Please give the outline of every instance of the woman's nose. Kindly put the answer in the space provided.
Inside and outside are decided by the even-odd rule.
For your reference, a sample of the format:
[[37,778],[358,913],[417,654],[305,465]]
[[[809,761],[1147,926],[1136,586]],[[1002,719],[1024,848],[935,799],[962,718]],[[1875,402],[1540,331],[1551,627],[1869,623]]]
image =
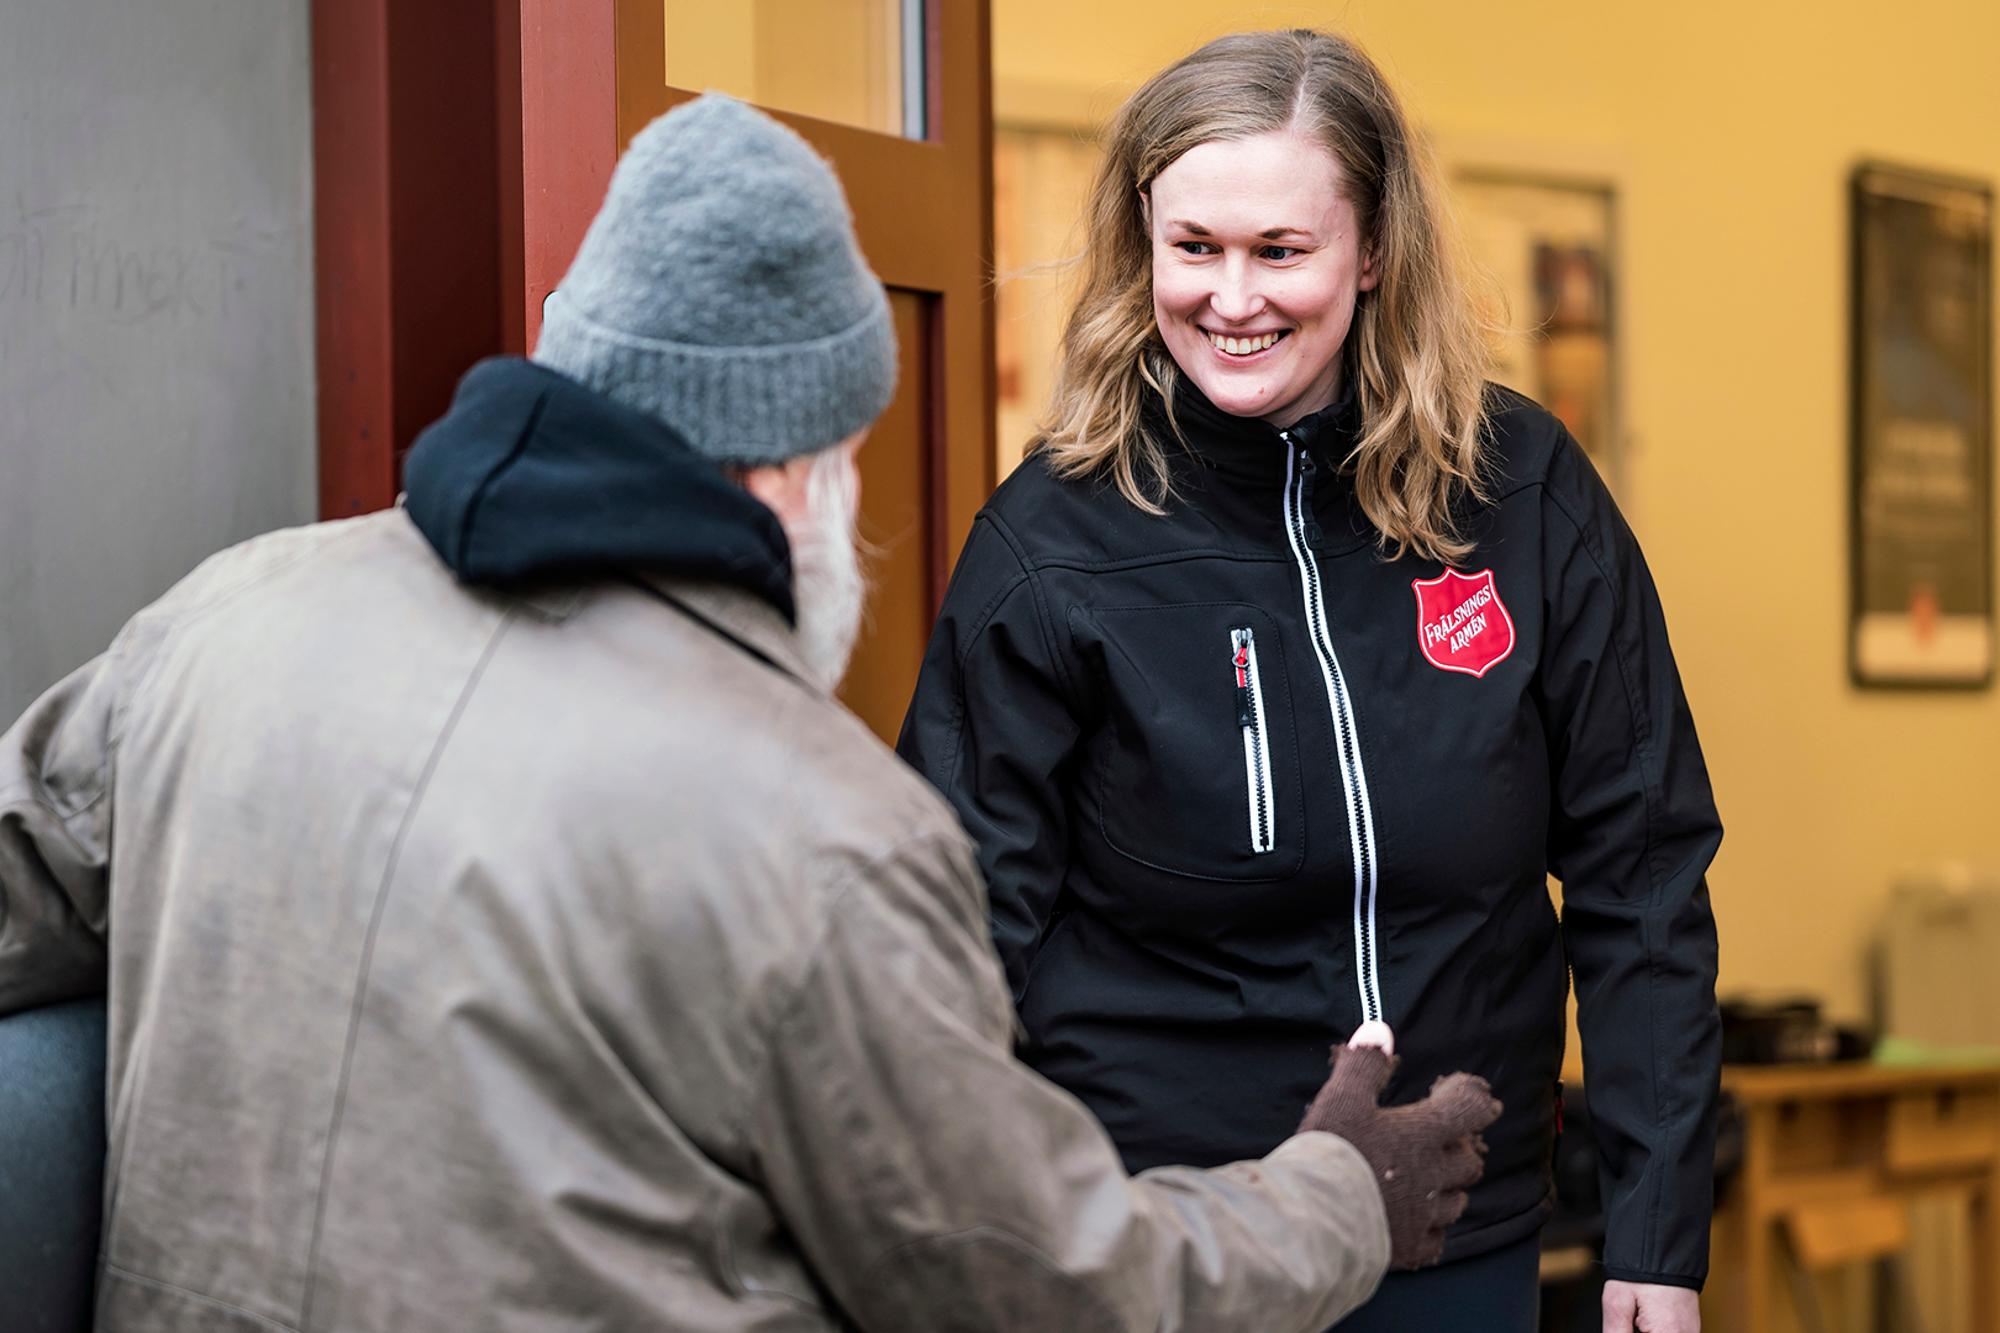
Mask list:
[[1209,299],[1210,307],[1218,320],[1234,323],[1246,322],[1261,311],[1264,301],[1250,273],[1239,263],[1225,266],[1218,276],[1216,286]]

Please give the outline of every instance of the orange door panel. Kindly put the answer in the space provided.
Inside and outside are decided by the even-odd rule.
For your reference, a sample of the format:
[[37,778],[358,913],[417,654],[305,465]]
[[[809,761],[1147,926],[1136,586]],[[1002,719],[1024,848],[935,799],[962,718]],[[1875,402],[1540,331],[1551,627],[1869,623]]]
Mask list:
[[[845,184],[863,251],[890,291],[901,352],[899,392],[862,451],[863,533],[877,546],[872,616],[843,695],[884,739],[893,739],[952,560],[993,483],[990,121],[987,0],[931,0],[889,9],[922,22],[897,49],[922,55],[923,81],[849,98],[855,118],[893,124],[897,107],[918,112],[924,137],[914,138],[769,108],[829,158]],[[538,328],[541,302],[558,281],[599,203],[618,149],[653,117],[695,94],[668,83],[673,35],[664,0],[509,0],[517,11],[503,20],[503,103],[510,89],[520,110],[519,122],[503,128],[503,262],[509,334],[529,346]],[[817,35],[833,53],[869,51],[882,40],[871,5],[848,3],[817,10],[818,21],[864,25]],[[793,32],[785,49],[756,50],[739,57],[796,86],[807,70]],[[813,105],[841,115],[841,91],[821,88]],[[685,22],[710,28],[729,19],[697,7]],[[691,67],[727,71],[728,52]],[[893,77],[896,54],[877,53]]]

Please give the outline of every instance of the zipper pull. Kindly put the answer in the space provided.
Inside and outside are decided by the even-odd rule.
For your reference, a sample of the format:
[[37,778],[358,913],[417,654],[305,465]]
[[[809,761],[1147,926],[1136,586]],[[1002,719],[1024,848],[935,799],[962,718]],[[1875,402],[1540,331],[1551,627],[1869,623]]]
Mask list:
[[1232,634],[1236,689],[1237,721],[1239,729],[1252,727],[1254,720],[1248,677],[1249,641],[1247,632],[1235,629]]
[[1299,469],[1301,476],[1301,487],[1300,506],[1306,525],[1308,542],[1316,546],[1322,542],[1322,532],[1316,518],[1312,502],[1312,489],[1317,470],[1317,465],[1311,453],[1302,446],[1295,446],[1299,451]]

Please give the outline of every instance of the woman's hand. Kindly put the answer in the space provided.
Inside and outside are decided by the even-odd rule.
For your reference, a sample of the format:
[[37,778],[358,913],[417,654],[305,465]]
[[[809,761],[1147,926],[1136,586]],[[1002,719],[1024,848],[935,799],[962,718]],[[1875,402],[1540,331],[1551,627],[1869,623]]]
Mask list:
[[1700,1333],[1700,1315],[1697,1292],[1689,1288],[1611,1280],[1605,1283],[1602,1296],[1603,1333]]

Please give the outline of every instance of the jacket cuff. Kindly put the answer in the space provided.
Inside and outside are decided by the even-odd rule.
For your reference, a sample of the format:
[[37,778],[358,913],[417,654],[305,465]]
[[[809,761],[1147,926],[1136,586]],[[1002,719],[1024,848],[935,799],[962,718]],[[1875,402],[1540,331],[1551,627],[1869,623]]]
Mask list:
[[1605,1279],[1633,1283],[1672,1286],[1702,1291],[1705,1281],[1705,1275],[1695,1275],[1649,1272],[1607,1265],[1602,1269]]

